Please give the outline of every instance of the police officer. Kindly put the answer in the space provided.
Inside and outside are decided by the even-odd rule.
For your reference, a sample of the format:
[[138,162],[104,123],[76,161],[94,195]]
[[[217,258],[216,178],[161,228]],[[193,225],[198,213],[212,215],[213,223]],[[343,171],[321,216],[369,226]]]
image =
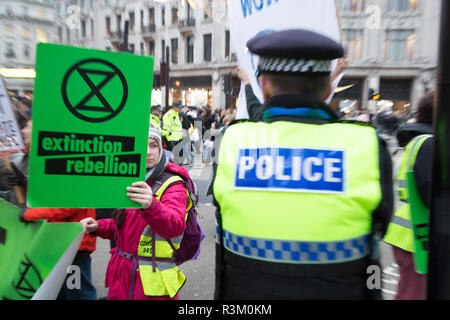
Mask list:
[[397,139],[400,147],[405,148],[397,176],[399,198],[402,202],[396,211],[390,223],[385,236],[384,241],[392,246],[394,258],[399,267],[399,280],[395,300],[425,300],[426,286],[426,275],[417,272],[415,267],[414,258],[415,250],[413,230],[411,220],[411,206],[408,189],[415,187],[408,185],[407,171],[412,171],[416,182],[416,188],[420,198],[428,209],[430,205],[430,197],[433,155],[433,131],[432,124],[433,114],[434,92],[429,92],[419,100],[414,123],[408,123],[400,127],[397,133]]
[[164,133],[167,140],[167,150],[172,151],[175,146],[182,141],[182,126],[179,115],[180,110],[181,106],[181,103],[175,103],[170,110],[165,113],[163,117],[163,135]]
[[158,130],[161,134],[161,123],[160,118],[161,120],[162,109],[160,105],[156,105],[151,107],[150,121],[150,125],[158,129]]
[[372,264],[371,238],[383,236],[391,216],[393,204],[391,159],[385,143],[379,139],[374,128],[365,124],[340,122],[332,110],[323,100],[329,92],[330,61],[343,56],[343,47],[331,39],[311,31],[295,29],[280,31],[254,37],[247,44],[250,51],[259,56],[258,75],[265,101],[258,114],[263,121],[238,123],[229,127],[222,138],[213,184],[214,201],[217,208],[216,282],[215,299],[366,299],[374,296],[369,289],[376,289],[376,285],[367,285],[368,266]]

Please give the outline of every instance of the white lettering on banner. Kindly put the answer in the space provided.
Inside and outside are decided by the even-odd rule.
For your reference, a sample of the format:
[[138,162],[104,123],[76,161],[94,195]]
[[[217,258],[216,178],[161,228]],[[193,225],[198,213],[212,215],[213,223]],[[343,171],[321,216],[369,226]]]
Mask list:
[[[264,6],[264,0],[240,0],[241,2],[243,17],[246,19],[247,15],[251,16],[253,11],[253,9],[251,9],[254,7],[256,11],[260,11],[263,10]],[[266,0],[266,6],[270,6],[272,4],[272,0]],[[274,0],[274,2],[278,2],[280,0]],[[253,5],[253,7],[252,7],[252,3]]]
[[324,192],[337,193],[344,192],[344,180],[345,176],[344,155],[344,150],[318,149],[296,148],[281,148],[266,147],[262,148],[248,148],[240,149],[236,163],[235,181],[234,184],[235,189],[246,189],[266,191],[275,190],[280,191],[317,192]]

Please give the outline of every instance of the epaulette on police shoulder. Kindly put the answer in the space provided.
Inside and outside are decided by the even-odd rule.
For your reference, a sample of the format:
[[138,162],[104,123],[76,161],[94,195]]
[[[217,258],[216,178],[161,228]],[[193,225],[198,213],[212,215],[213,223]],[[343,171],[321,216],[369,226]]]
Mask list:
[[362,126],[370,127],[374,128],[374,126],[370,123],[365,122],[352,119],[339,119],[333,122],[338,123],[354,124]]
[[246,119],[237,119],[233,120],[232,122],[230,122],[229,126],[240,123],[250,122],[253,123],[257,122],[257,121]]

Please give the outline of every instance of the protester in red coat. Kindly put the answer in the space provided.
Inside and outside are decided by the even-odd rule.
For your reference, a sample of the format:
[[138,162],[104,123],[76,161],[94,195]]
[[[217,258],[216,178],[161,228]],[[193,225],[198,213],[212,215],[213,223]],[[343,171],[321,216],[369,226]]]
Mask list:
[[[165,171],[169,171],[187,179],[189,176],[187,170],[180,166],[169,162],[163,151],[159,132],[150,128],[149,143],[147,158],[147,170],[146,182],[135,182],[127,189],[130,199],[143,205],[141,209],[126,209],[113,219],[105,219],[97,221],[87,218],[80,223],[90,232],[105,239],[114,239],[116,234],[116,248],[112,249],[112,256],[108,265],[105,282],[105,286],[109,288],[108,299],[134,299],[138,300],[165,299],[170,299],[170,296],[146,296],[144,292],[139,271],[135,272],[135,279],[131,280],[133,261],[118,254],[117,249],[132,255],[137,255],[141,235],[148,224],[156,234],[164,238],[172,238],[182,235],[186,227],[185,219],[188,196],[183,182],[179,181],[170,185],[159,200],[155,197],[150,186]],[[178,294],[172,298],[178,299]]]

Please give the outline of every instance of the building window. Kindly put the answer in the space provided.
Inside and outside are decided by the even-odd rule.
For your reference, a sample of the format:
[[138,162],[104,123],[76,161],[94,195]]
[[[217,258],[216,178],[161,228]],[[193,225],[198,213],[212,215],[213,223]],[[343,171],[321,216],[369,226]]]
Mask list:
[[211,21],[212,19],[212,0],[203,0],[205,1],[204,6],[204,20]]
[[403,12],[411,10],[416,10],[417,8],[417,0],[388,0],[388,10],[391,11],[399,12]]
[[338,9],[343,12],[363,12],[365,9],[365,0],[338,0],[337,5],[338,5]]
[[23,51],[23,55],[25,58],[29,58],[30,56],[30,45],[26,43],[25,45],[24,43]]
[[41,29],[36,29],[36,38],[38,42],[41,42],[46,43],[47,41],[47,35],[45,31]]
[[153,6],[151,9],[150,7],[148,11],[149,15],[149,24],[150,26],[154,26],[155,24],[155,12]]
[[351,60],[359,60],[362,58],[363,46],[363,30],[347,29],[342,29],[343,39],[343,44],[347,57]]
[[386,30],[385,49],[385,56],[386,60],[398,62],[406,60],[412,60],[413,58],[416,37],[412,30]]
[[69,28],[67,26],[66,31],[66,42],[70,42],[71,37],[70,34],[71,32]]
[[9,42],[7,42],[6,45],[5,57],[8,58],[14,58],[16,57],[14,48],[14,44]]
[[161,9],[161,25],[164,26],[165,26],[165,9],[164,5]]
[[116,31],[120,32],[121,30],[121,16],[119,13],[116,17],[117,24],[116,29]]
[[154,56],[155,54],[155,42],[153,41],[149,41],[149,54],[150,56]]
[[24,28],[23,29],[23,36],[24,38],[29,39],[31,38],[31,34],[29,29],[26,27]]
[[178,62],[178,38],[173,38],[175,39],[171,39],[171,61],[173,64],[177,64]]
[[229,61],[231,59],[230,40],[230,32],[231,31],[227,30],[225,32],[225,60]]
[[85,20],[81,20],[81,35],[83,39],[86,38],[86,22]]
[[172,12],[172,24],[178,24],[178,8],[176,4],[172,7],[171,14]]
[[106,27],[106,32],[107,36],[110,36],[111,30],[111,19],[110,17],[106,17],[105,19]]
[[211,61],[212,57],[212,34],[206,34],[203,36],[204,44],[204,61]]
[[165,40],[162,40],[161,43],[161,60],[164,61],[166,60],[166,51]]
[[194,45],[195,39],[194,41],[194,36],[188,36],[187,39],[187,53],[186,62],[189,63],[193,63],[194,61]]
[[132,31],[134,30],[135,22],[135,13],[133,12],[129,12],[129,30]]

